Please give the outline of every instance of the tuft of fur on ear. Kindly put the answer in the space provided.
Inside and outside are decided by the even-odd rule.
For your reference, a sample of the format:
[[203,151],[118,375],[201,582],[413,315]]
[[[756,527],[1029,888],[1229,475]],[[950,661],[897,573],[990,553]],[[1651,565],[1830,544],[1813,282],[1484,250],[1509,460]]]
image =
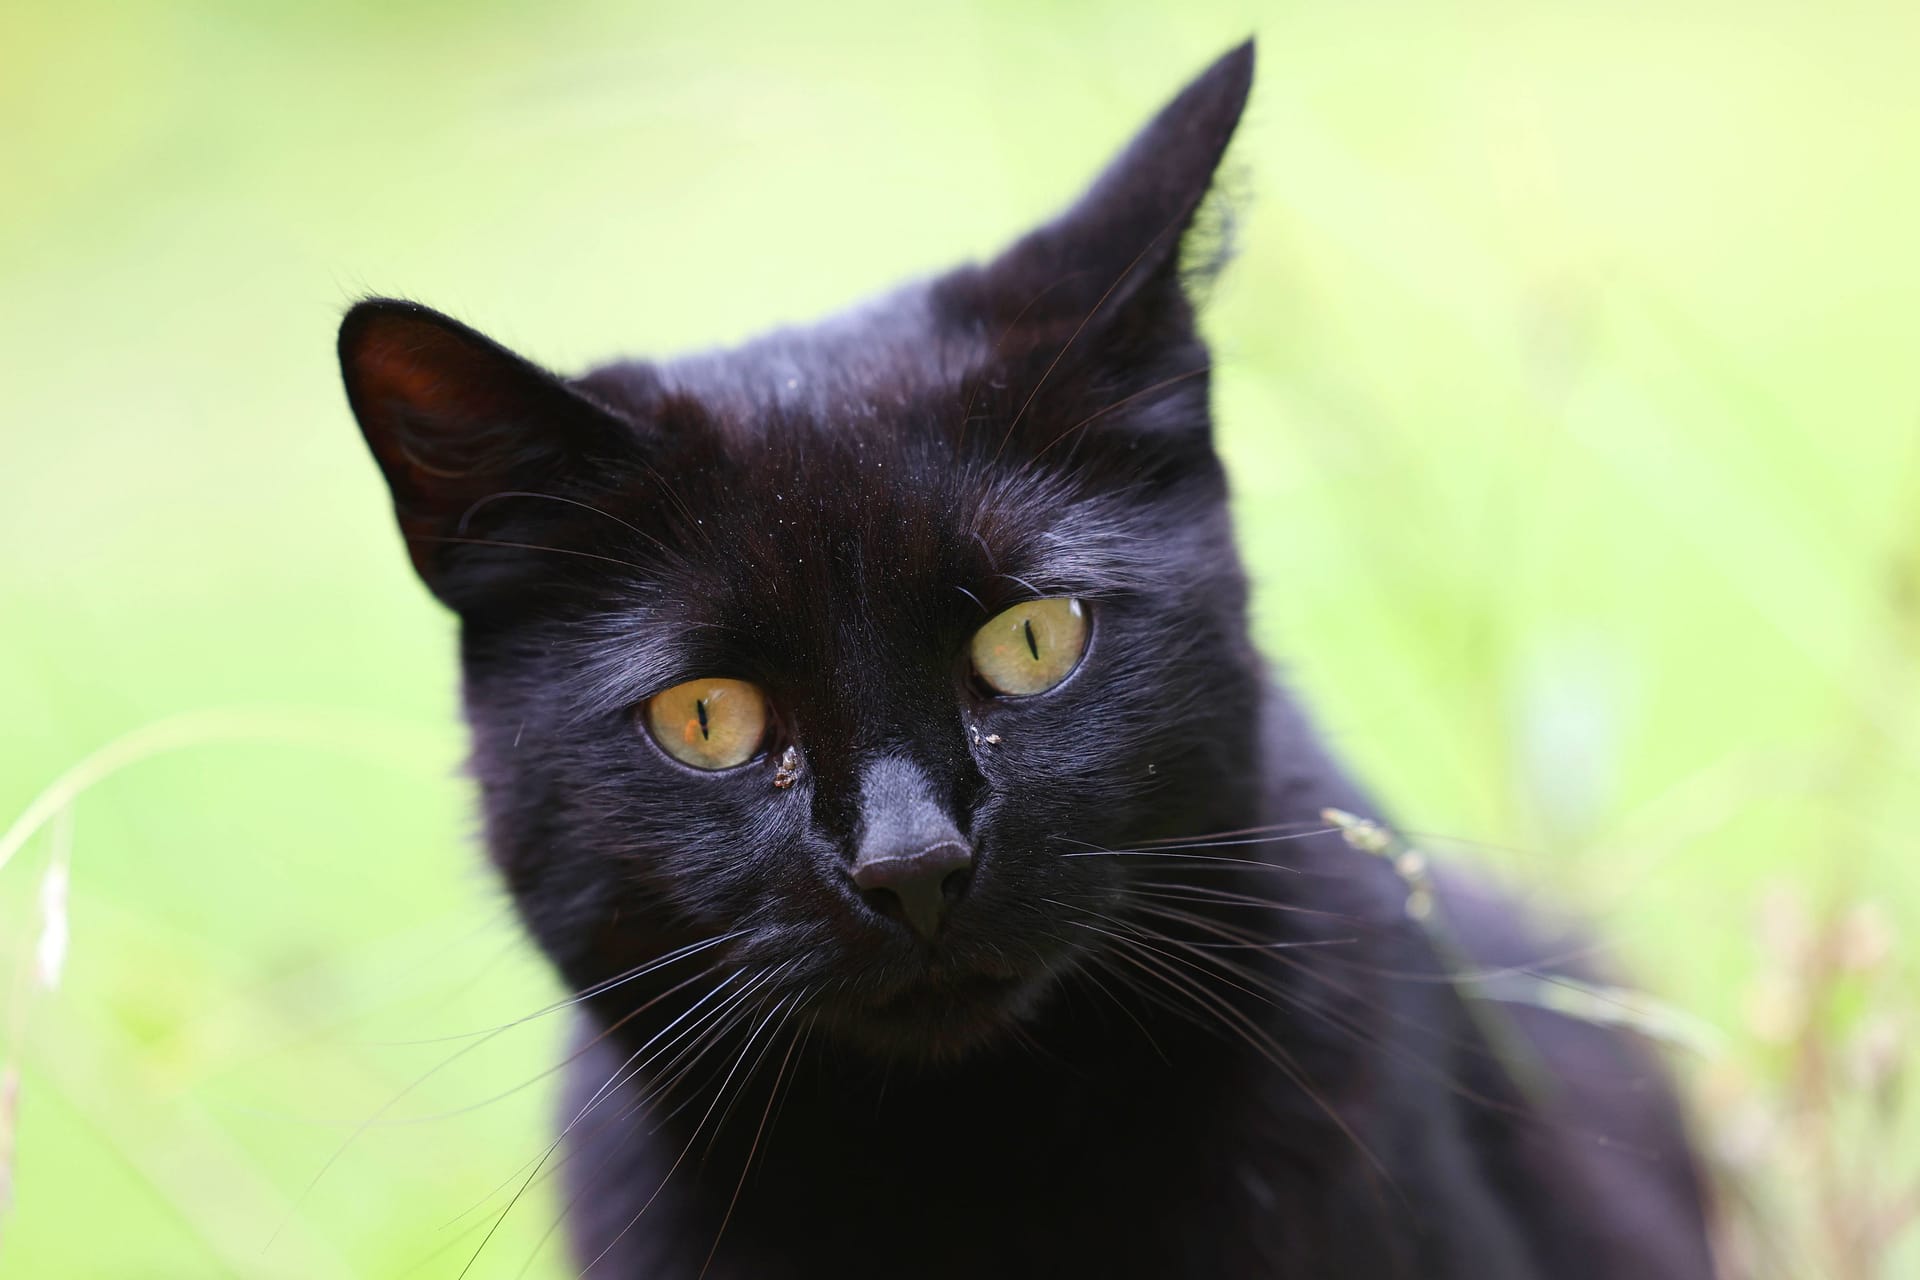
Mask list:
[[1179,285],[1195,309],[1204,311],[1218,280],[1237,255],[1240,218],[1249,200],[1245,172],[1236,165],[1217,170],[1212,185],[1190,219],[1181,241],[1178,264]]
[[[1256,57],[1251,39],[1225,54],[1184,88],[1134,138],[1064,214],[1024,237],[983,269],[983,281],[999,309],[1045,321],[1048,316],[1071,316],[1076,324],[1123,309],[1151,283],[1178,278],[1184,267],[1204,277],[1224,262],[1224,237],[1206,236],[1208,251],[1196,254],[1182,249],[1207,199],[1218,166],[1241,118],[1251,87]],[[1223,218],[1208,217],[1223,230]],[[1224,216],[1224,206],[1209,211]]]
[[352,307],[341,325],[338,348],[348,400],[392,494],[396,515],[417,572],[441,600],[462,613],[479,605],[489,590],[502,584],[501,558],[474,552],[535,539],[539,516],[526,512],[533,503],[494,501],[516,495],[559,496],[597,466],[634,454],[637,439],[631,426],[554,375],[445,315],[411,302],[371,298]]

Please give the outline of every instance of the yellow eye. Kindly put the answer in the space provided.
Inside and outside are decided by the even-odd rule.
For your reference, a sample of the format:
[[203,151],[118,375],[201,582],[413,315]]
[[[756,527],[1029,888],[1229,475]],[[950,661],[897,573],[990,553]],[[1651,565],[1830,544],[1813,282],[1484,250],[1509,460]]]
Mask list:
[[975,634],[969,648],[974,669],[987,684],[1000,693],[1019,696],[1046,692],[1061,683],[1077,664],[1086,646],[1087,613],[1078,599],[1050,598],[1021,603],[997,615]]
[[646,704],[645,719],[654,738],[669,755],[693,768],[718,771],[742,764],[754,757],[765,740],[768,718],[765,696],[752,684],[732,679],[714,678],[684,682],[654,695]]

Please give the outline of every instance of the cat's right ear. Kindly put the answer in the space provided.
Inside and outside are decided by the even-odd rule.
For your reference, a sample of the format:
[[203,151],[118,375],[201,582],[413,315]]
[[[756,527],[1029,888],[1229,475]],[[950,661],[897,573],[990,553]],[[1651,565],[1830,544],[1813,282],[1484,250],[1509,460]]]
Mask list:
[[415,568],[435,595],[464,614],[498,591],[520,555],[504,557],[497,552],[538,537],[526,523],[528,502],[495,501],[512,495],[558,495],[585,473],[636,450],[632,426],[555,376],[458,322],[415,303],[374,298],[353,306],[342,323],[337,346],[348,400],[391,491],[395,512]]

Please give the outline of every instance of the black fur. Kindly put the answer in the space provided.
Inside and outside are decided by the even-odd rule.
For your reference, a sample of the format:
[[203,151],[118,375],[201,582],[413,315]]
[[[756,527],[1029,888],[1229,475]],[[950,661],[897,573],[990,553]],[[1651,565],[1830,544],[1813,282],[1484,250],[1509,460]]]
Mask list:
[[[574,1253],[591,1275],[686,1276],[1700,1277],[1709,1274],[1700,1191],[1673,1102],[1648,1054],[1624,1037],[1543,1013],[1500,1012],[1530,1043],[1550,1087],[1522,1089],[1449,982],[1391,867],[1324,831],[1323,808],[1372,812],[1265,672],[1247,637],[1245,589],[1210,431],[1207,352],[1194,329],[1184,244],[1252,82],[1251,45],[1231,51],[1170,104],[1070,210],[990,262],[911,287],[847,315],[719,354],[555,377],[422,306],[375,299],[351,310],[339,341],[348,391],[426,584],[461,617],[466,700],[491,852],[531,932],[584,1003],[559,1153]],[[933,944],[866,902],[847,875],[858,838],[907,793],[934,804],[974,849],[974,877]],[[751,680],[768,692],[778,724],[762,759],[704,775],[672,762],[635,722],[657,689],[709,674]],[[1064,685],[1030,699],[991,698],[966,668],[968,636],[997,610],[1036,596],[1078,596],[1092,608],[1090,649]],[[1450,894],[1453,927],[1487,964],[1538,956],[1498,899]]]

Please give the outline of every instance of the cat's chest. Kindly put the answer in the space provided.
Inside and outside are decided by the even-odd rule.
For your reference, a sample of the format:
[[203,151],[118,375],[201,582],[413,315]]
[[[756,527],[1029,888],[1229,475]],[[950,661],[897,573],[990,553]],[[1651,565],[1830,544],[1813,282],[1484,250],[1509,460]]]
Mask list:
[[1042,1111],[1012,1108],[1000,1117],[958,1098],[946,1117],[877,1096],[865,1115],[817,1098],[745,1099],[719,1141],[695,1132],[619,1125],[580,1140],[568,1163],[602,1171],[580,1191],[585,1213],[575,1221],[583,1260],[608,1250],[591,1274],[809,1280],[863,1277],[1259,1276],[1264,1277],[1443,1275],[1444,1269],[1400,1270],[1425,1247],[1405,1212],[1404,1187],[1391,1192],[1374,1181],[1358,1148],[1292,1143],[1282,1128],[1290,1114],[1251,1091],[1207,1098],[1119,1098],[1092,1087],[1054,1096]]

